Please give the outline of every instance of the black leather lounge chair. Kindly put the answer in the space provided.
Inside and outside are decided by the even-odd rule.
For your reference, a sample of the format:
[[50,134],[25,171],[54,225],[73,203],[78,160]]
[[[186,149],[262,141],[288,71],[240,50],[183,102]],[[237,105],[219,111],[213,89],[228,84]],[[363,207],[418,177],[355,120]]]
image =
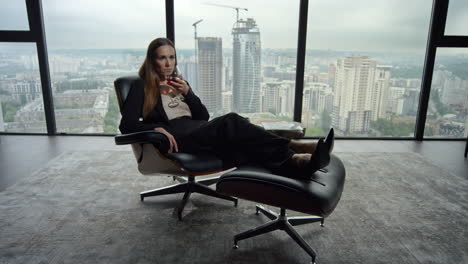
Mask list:
[[[322,227],[325,218],[331,214],[339,202],[343,190],[345,179],[345,169],[341,161],[338,157],[332,155],[328,166],[314,173],[310,179],[286,177],[273,174],[267,169],[255,167],[248,167],[238,168],[221,176],[217,184],[217,191],[224,194],[280,208],[280,214],[275,213],[259,205],[256,205],[256,213],[261,212],[267,216],[272,221],[255,228],[234,236],[234,248],[237,248],[238,241],[276,230],[283,230],[289,234],[312,258],[312,262],[315,263],[316,253],[295,230],[293,226],[309,223],[321,222]],[[311,215],[312,216],[294,217],[286,216],[287,209]]]
[[[185,193],[177,209],[177,214],[180,221],[182,218],[182,212],[192,192],[198,193],[231,201],[237,206],[237,199],[217,192],[208,186],[216,183],[219,177],[213,177],[206,179],[195,181],[195,176],[207,175],[221,172],[228,169],[221,160],[213,156],[201,155],[193,155],[185,153],[165,153],[169,146],[169,142],[167,138],[164,134],[154,131],[145,131],[135,133],[118,135],[114,137],[116,145],[123,145],[130,144],[138,164],[138,170],[143,174],[160,174],[165,175],[170,174],[182,183],[152,190],[145,191],[140,193],[140,197],[143,202],[145,197],[179,193]],[[125,101],[130,90],[134,86],[136,82],[143,82],[138,76],[120,77],[114,82],[115,90],[117,95],[120,111],[125,107]]]

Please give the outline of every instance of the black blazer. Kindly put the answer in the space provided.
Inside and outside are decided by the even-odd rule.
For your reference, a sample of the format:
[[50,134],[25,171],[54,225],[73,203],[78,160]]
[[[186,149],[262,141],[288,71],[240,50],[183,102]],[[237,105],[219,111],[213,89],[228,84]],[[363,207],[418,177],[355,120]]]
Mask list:
[[[122,133],[124,134],[142,131],[153,130],[154,128],[161,127],[168,131],[169,133],[174,134],[175,132],[171,126],[165,112],[160,98],[158,98],[156,105],[149,114],[147,118],[143,119],[144,89],[144,81],[141,79],[132,84],[132,86],[122,108],[122,116],[119,128]],[[196,96],[190,87],[188,94],[184,96],[185,102],[189,107],[192,114],[192,120],[200,120],[207,121],[209,118],[209,114],[206,108],[202,103],[198,96]]]

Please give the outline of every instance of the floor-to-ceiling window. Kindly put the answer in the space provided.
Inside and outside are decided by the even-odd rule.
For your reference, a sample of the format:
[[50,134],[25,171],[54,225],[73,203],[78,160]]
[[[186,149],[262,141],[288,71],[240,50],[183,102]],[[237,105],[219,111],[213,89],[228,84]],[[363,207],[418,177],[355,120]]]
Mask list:
[[[307,128],[307,136],[323,136],[330,127],[335,127],[338,136],[365,137],[413,137],[421,96],[421,80],[432,5],[433,1],[372,1],[366,0],[333,2],[319,0],[309,1],[306,57],[302,103],[301,121]],[[175,0],[175,40],[178,50],[179,68],[206,105],[213,117],[234,111],[256,120],[289,120],[293,119],[297,67],[299,6],[300,2],[268,1],[208,2]],[[141,0],[129,2],[35,0],[42,3],[48,54],[48,62],[53,97],[56,133],[117,133],[117,125],[120,117],[113,89],[113,82],[118,76],[135,75],[142,61],[147,44],[155,38],[166,34],[166,7],[164,1]],[[0,132],[47,133],[42,92],[36,42],[36,37],[20,37],[17,42],[7,38],[10,31],[29,31],[25,1],[0,0],[0,29],[4,43],[0,43]],[[466,65],[466,49],[438,46],[430,96],[427,114],[424,133],[426,137],[460,137],[466,134],[466,74],[462,71]],[[466,35],[467,1],[451,0],[448,10],[445,35]]]
[[[42,104],[42,95],[37,52],[35,43],[24,43],[6,42],[0,44],[0,131],[5,132],[36,133],[46,133],[46,128],[45,117]],[[25,1],[18,1],[0,0],[0,30],[23,31],[28,31],[29,27]]]
[[119,77],[129,75],[136,75],[145,55],[146,48],[152,39],[161,36],[165,36],[165,6],[163,1],[149,1],[145,0],[133,1],[93,1],[89,0],[73,1],[43,0],[43,11],[49,58],[48,57],[55,109],[55,114],[58,133],[116,133],[120,116],[112,82]]
[[[432,79],[430,95],[424,132],[424,137],[437,138],[462,138],[468,136],[467,126],[468,128],[468,48],[459,48],[437,47]],[[468,2],[463,0],[450,0],[448,8],[447,18],[443,36],[468,36]]]
[[468,109],[468,49],[450,48],[438,48],[437,52],[432,81],[431,90],[424,133],[426,137],[459,138],[467,136],[465,129],[468,121],[467,115]]
[[382,1],[361,0],[353,1],[332,1],[318,0],[309,2],[307,45],[302,114],[302,122],[307,128],[307,135],[314,136],[323,135],[333,126],[338,136],[375,137],[413,137],[416,118],[431,11],[430,1],[421,0],[415,1]]
[[205,104],[213,117],[232,111],[237,112],[254,120],[292,120],[293,116],[295,88],[298,22],[299,16],[299,1],[239,1],[227,3],[215,2],[201,2],[185,0],[176,0],[175,5],[175,40],[178,51],[178,60],[181,71]]

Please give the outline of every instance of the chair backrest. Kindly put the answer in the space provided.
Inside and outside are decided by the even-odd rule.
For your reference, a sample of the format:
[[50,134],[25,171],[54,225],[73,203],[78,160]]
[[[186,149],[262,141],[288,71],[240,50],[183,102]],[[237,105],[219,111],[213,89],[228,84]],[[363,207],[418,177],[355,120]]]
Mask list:
[[129,76],[121,77],[117,79],[114,81],[114,85],[118,101],[120,112],[122,112],[122,107],[125,101],[134,82],[142,81],[141,77],[134,75],[136,76]]
[[[157,174],[165,173],[173,175],[186,175],[180,169],[180,167],[172,161],[163,156],[153,145],[148,143],[149,144],[131,144],[134,155],[138,162],[138,170],[145,175],[159,173]],[[114,86],[120,111],[122,112],[124,103],[134,83],[143,81],[140,77],[135,75],[136,76],[127,76],[118,78],[114,82]]]

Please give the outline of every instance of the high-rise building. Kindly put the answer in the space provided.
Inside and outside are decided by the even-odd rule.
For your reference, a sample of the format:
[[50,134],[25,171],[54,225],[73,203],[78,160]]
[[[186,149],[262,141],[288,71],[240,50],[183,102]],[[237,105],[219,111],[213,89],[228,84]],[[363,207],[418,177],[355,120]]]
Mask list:
[[[232,91],[232,82],[233,84],[232,77],[232,53],[224,53],[223,56],[223,62],[224,76],[223,74],[224,85],[223,89],[227,91]],[[224,105],[223,103],[223,107],[224,109]],[[232,93],[231,96],[232,98]],[[231,102],[232,104],[232,99]]]
[[366,56],[351,56],[338,60],[336,68],[335,85],[335,93],[333,106],[332,125],[346,133],[364,133],[368,131],[371,114],[372,91],[375,84],[376,61]]
[[308,82],[305,87],[303,94],[303,110],[302,123],[308,127],[322,125],[318,123],[322,118],[325,110],[327,115],[332,112],[333,106],[333,94],[329,85],[326,83]]
[[402,115],[411,116],[416,116],[417,114],[420,91],[418,88],[409,88],[403,97],[404,101],[403,104]]
[[188,81],[192,89],[198,94],[199,87],[198,85],[198,81],[197,64],[195,61],[191,60],[184,60],[183,62],[179,61],[178,64],[179,69],[181,72],[186,81]]
[[387,118],[387,101],[389,92],[390,72],[391,66],[380,66],[380,65],[376,67],[375,82],[374,86],[372,87],[371,100],[371,116],[372,114],[371,120],[375,121],[380,118]]
[[468,81],[460,78],[450,73],[445,80],[442,89],[441,97],[441,101],[445,104],[449,105],[450,104],[463,104],[464,102],[464,97],[466,90],[468,86]]
[[222,45],[222,38],[206,37],[202,37],[197,39],[198,43],[198,74],[199,72],[198,85],[199,87],[198,92],[201,99],[204,103],[210,113],[214,113],[222,110],[222,76],[223,72]]
[[222,97],[223,103],[222,102],[223,109],[223,113],[227,113],[232,112],[232,91],[226,91],[222,93]]
[[40,81],[38,77],[34,78],[32,78],[21,80],[14,80],[14,83],[13,90],[9,92],[11,93],[12,97],[22,104],[25,104],[30,102],[36,99],[37,98],[42,96],[41,85]]
[[334,90],[335,79],[336,71],[336,66],[334,64],[330,64],[328,67],[328,82],[333,92]]
[[387,99],[387,109],[392,113],[400,115],[403,113],[403,109],[404,97],[406,90],[406,88],[402,87],[390,87],[389,91],[389,95]]
[[282,80],[281,83],[282,84],[280,92],[281,104],[280,115],[289,117],[292,119],[294,108],[295,86],[295,81],[287,80]]
[[242,113],[252,113],[260,111],[260,100],[261,56],[261,49],[260,32],[254,19],[250,18],[245,20],[239,19],[232,30],[233,38],[233,103],[234,111]]
[[332,97],[331,89],[328,84],[324,83],[316,83],[312,82],[308,83],[304,90],[304,99],[303,104],[304,102],[303,109],[305,111],[310,111],[318,114],[324,111],[331,111],[332,107],[332,101],[333,95]]
[[269,112],[275,115],[279,115],[281,108],[281,101],[280,94],[281,86],[281,82],[266,82],[268,83],[264,83],[264,87],[263,90],[264,94],[262,97],[262,112]]

